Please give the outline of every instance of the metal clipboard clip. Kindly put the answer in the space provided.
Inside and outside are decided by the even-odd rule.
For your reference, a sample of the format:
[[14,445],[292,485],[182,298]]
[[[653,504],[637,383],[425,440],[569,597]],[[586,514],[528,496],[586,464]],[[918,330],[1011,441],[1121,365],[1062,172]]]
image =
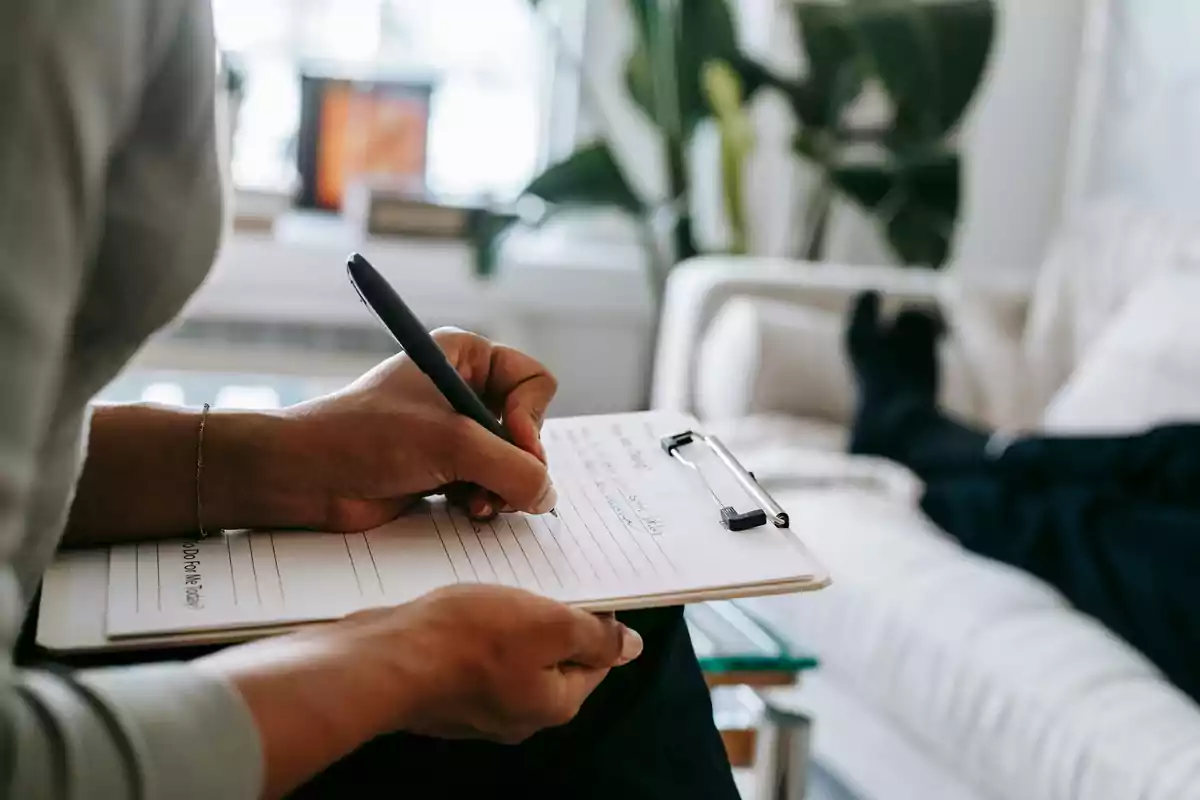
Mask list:
[[[695,471],[704,483],[720,509],[722,525],[732,531],[741,531],[763,526],[769,518],[776,527],[785,528],[789,527],[789,516],[759,483],[752,473],[744,468],[733,454],[715,437],[694,431],[686,431],[661,438],[661,446],[668,455]],[[732,506],[725,505],[708,483],[698,465],[679,452],[680,448],[698,442],[707,446],[732,473],[740,484],[761,507],[745,512],[739,512]]]

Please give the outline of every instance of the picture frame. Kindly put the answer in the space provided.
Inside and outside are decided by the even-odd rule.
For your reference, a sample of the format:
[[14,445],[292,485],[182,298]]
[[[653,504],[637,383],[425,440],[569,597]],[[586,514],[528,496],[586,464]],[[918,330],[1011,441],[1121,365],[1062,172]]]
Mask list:
[[297,169],[300,183],[296,204],[299,208],[338,212],[342,210],[348,185],[362,178],[383,179],[412,186],[415,192],[425,188],[430,117],[433,86],[430,82],[388,79],[360,80],[327,76],[301,75],[301,122],[297,140]]

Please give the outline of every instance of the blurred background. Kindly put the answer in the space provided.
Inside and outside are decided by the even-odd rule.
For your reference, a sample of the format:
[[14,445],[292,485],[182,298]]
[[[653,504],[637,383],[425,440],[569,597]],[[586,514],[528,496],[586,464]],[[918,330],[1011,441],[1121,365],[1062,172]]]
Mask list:
[[[950,331],[942,345],[942,405],[959,417],[999,431],[1124,432],[1200,414],[1197,186],[1200,163],[1200,3],[1163,0],[213,0],[219,55],[221,142],[230,200],[228,228],[214,271],[177,323],[157,337],[106,391],[104,399],[271,409],[339,387],[397,349],[360,305],[344,274],[345,255],[359,250],[383,272],[427,324],[472,328],[540,357],[561,381],[553,415],[659,408],[697,412],[792,513],[793,527],[836,576],[830,590],[755,604],[779,641],[806,655],[798,706],[814,726],[811,796],[881,800],[1178,800],[1200,796],[1200,710],[1132,649],[1032,575],[958,548],[919,511],[919,481],[897,466],[843,455],[856,397],[841,345],[846,306],[860,289],[879,289],[890,307],[912,302],[940,308]],[[1163,631],[1191,623],[1170,616]]]
[[[356,248],[382,268],[430,325],[456,324],[496,336],[542,357],[563,379],[558,415],[634,408],[646,405],[666,272],[698,253],[864,265],[898,263],[967,270],[1016,282],[1030,277],[1064,210],[1089,192],[1117,185],[1163,196],[1183,191],[1177,162],[1150,162],[1149,152],[1179,152],[1192,129],[1185,39],[1196,14],[1187,4],[1017,0],[884,3],[873,51],[891,56],[863,72],[863,53],[844,52],[827,11],[844,3],[743,0],[680,2],[554,0],[214,0],[233,218],[215,271],[178,326],[155,342],[109,394],[122,400],[162,392],[190,403],[238,397],[241,403],[282,403],[343,382],[394,348],[359,307],[341,272],[344,254]],[[870,175],[842,182],[832,162],[881,145],[890,170],[904,148],[935,159],[906,173],[900,215],[916,223],[896,233]],[[935,117],[910,146],[884,140],[898,117],[929,112]],[[538,185],[532,181],[581,150],[588,159]],[[904,62],[929,58],[926,75],[904,74]],[[913,39],[914,22],[949,43]],[[1137,113],[1117,116],[1100,107],[1121,102]],[[1088,38],[1100,26],[1117,35]]]

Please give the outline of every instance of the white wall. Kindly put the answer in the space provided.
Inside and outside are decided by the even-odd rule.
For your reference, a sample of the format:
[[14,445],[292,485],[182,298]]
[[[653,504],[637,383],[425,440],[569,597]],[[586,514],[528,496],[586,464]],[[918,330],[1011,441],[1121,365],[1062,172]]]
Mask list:
[[966,198],[957,256],[965,268],[1034,268],[1059,220],[1063,200],[1085,8],[1092,0],[999,0],[998,39],[988,80],[964,131],[964,144],[967,155]]
[[1149,206],[1162,206],[1177,212],[1200,214],[1200,197],[1195,190],[1200,180],[1200,5],[1193,0],[1096,0],[1092,42],[1086,68],[1096,88],[1094,105],[1079,133],[1079,146],[1088,148],[1079,165],[1076,190],[1080,202],[1100,196],[1119,195]]
[[[238,236],[224,251],[216,270],[189,310],[192,316],[352,324],[364,318],[336,265],[345,252],[361,248],[395,279],[419,313],[430,324],[452,323],[487,331],[542,358],[562,379],[563,390],[554,411],[563,414],[627,409],[639,403],[649,344],[649,302],[642,270],[643,251],[617,224],[590,239],[535,237],[538,252],[509,252],[502,278],[487,285],[470,279],[465,247],[364,241],[299,225],[274,237]],[[964,132],[968,156],[967,199],[958,253],[965,268],[1031,270],[1057,221],[1062,195],[1083,7],[1098,0],[1000,0],[1000,39],[988,82]],[[632,37],[619,0],[591,0],[588,43],[597,94],[631,175],[649,193],[662,194],[662,159],[653,130],[627,99],[620,76]],[[781,256],[791,252],[799,212],[796,198],[805,174],[790,154],[791,118],[782,101],[764,97],[756,108],[760,151],[748,169],[753,251]],[[744,45],[783,71],[801,67],[784,0],[732,0],[741,10]],[[861,263],[878,262],[883,256],[866,223],[851,219],[840,225],[834,249],[845,260]],[[719,240],[715,172],[699,168],[696,176],[708,176],[710,235]],[[145,357],[166,364],[178,362],[179,353],[149,350]],[[276,355],[245,353],[256,364],[277,365]],[[597,130],[595,119],[582,121],[582,133]],[[1132,5],[1143,0],[1114,0]]]

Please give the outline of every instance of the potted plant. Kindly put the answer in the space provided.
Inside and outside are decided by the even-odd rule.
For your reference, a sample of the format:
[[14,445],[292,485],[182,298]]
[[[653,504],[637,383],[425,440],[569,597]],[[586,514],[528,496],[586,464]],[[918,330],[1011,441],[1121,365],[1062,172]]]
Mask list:
[[[781,80],[764,70],[757,78],[785,93],[798,123],[794,152],[816,168],[818,177],[811,189],[805,213],[803,256],[814,261],[823,256],[831,208],[838,198],[859,205],[874,219],[900,264],[939,268],[948,261],[959,214],[962,159],[956,135],[964,114],[979,87],[991,52],[995,22],[992,0],[857,0],[838,2],[808,0],[791,6],[809,67],[801,80]],[[862,121],[855,108],[872,100],[886,111],[882,122]]]
[[[625,0],[638,35],[625,67],[625,85],[632,101],[655,127],[667,166],[666,201],[646,197],[635,189],[610,138],[603,135],[543,170],[522,192],[543,201],[534,219],[520,219],[514,212],[480,211],[471,222],[479,275],[493,273],[498,249],[508,231],[518,223],[541,224],[563,210],[582,206],[616,208],[635,219],[647,249],[655,324],[669,269],[699,252],[693,230],[687,159],[698,124],[705,119],[715,119],[721,140],[721,182],[734,253],[746,249],[741,167],[754,143],[745,105],[758,91],[771,90],[784,94],[798,123],[793,152],[816,168],[803,219],[803,257],[814,261],[824,257],[830,216],[837,202],[850,202],[865,210],[881,230],[900,264],[939,268],[948,261],[959,214],[962,159],[955,134],[982,79],[992,46],[994,18],[993,0],[798,0],[790,5],[808,68],[798,77],[781,76],[740,52],[732,14],[725,0]],[[873,104],[884,108],[880,122],[862,121],[862,106]],[[664,243],[657,222],[666,218],[670,232]],[[605,122],[599,103],[592,103],[603,127]],[[582,74],[584,90],[590,90],[589,75]]]

